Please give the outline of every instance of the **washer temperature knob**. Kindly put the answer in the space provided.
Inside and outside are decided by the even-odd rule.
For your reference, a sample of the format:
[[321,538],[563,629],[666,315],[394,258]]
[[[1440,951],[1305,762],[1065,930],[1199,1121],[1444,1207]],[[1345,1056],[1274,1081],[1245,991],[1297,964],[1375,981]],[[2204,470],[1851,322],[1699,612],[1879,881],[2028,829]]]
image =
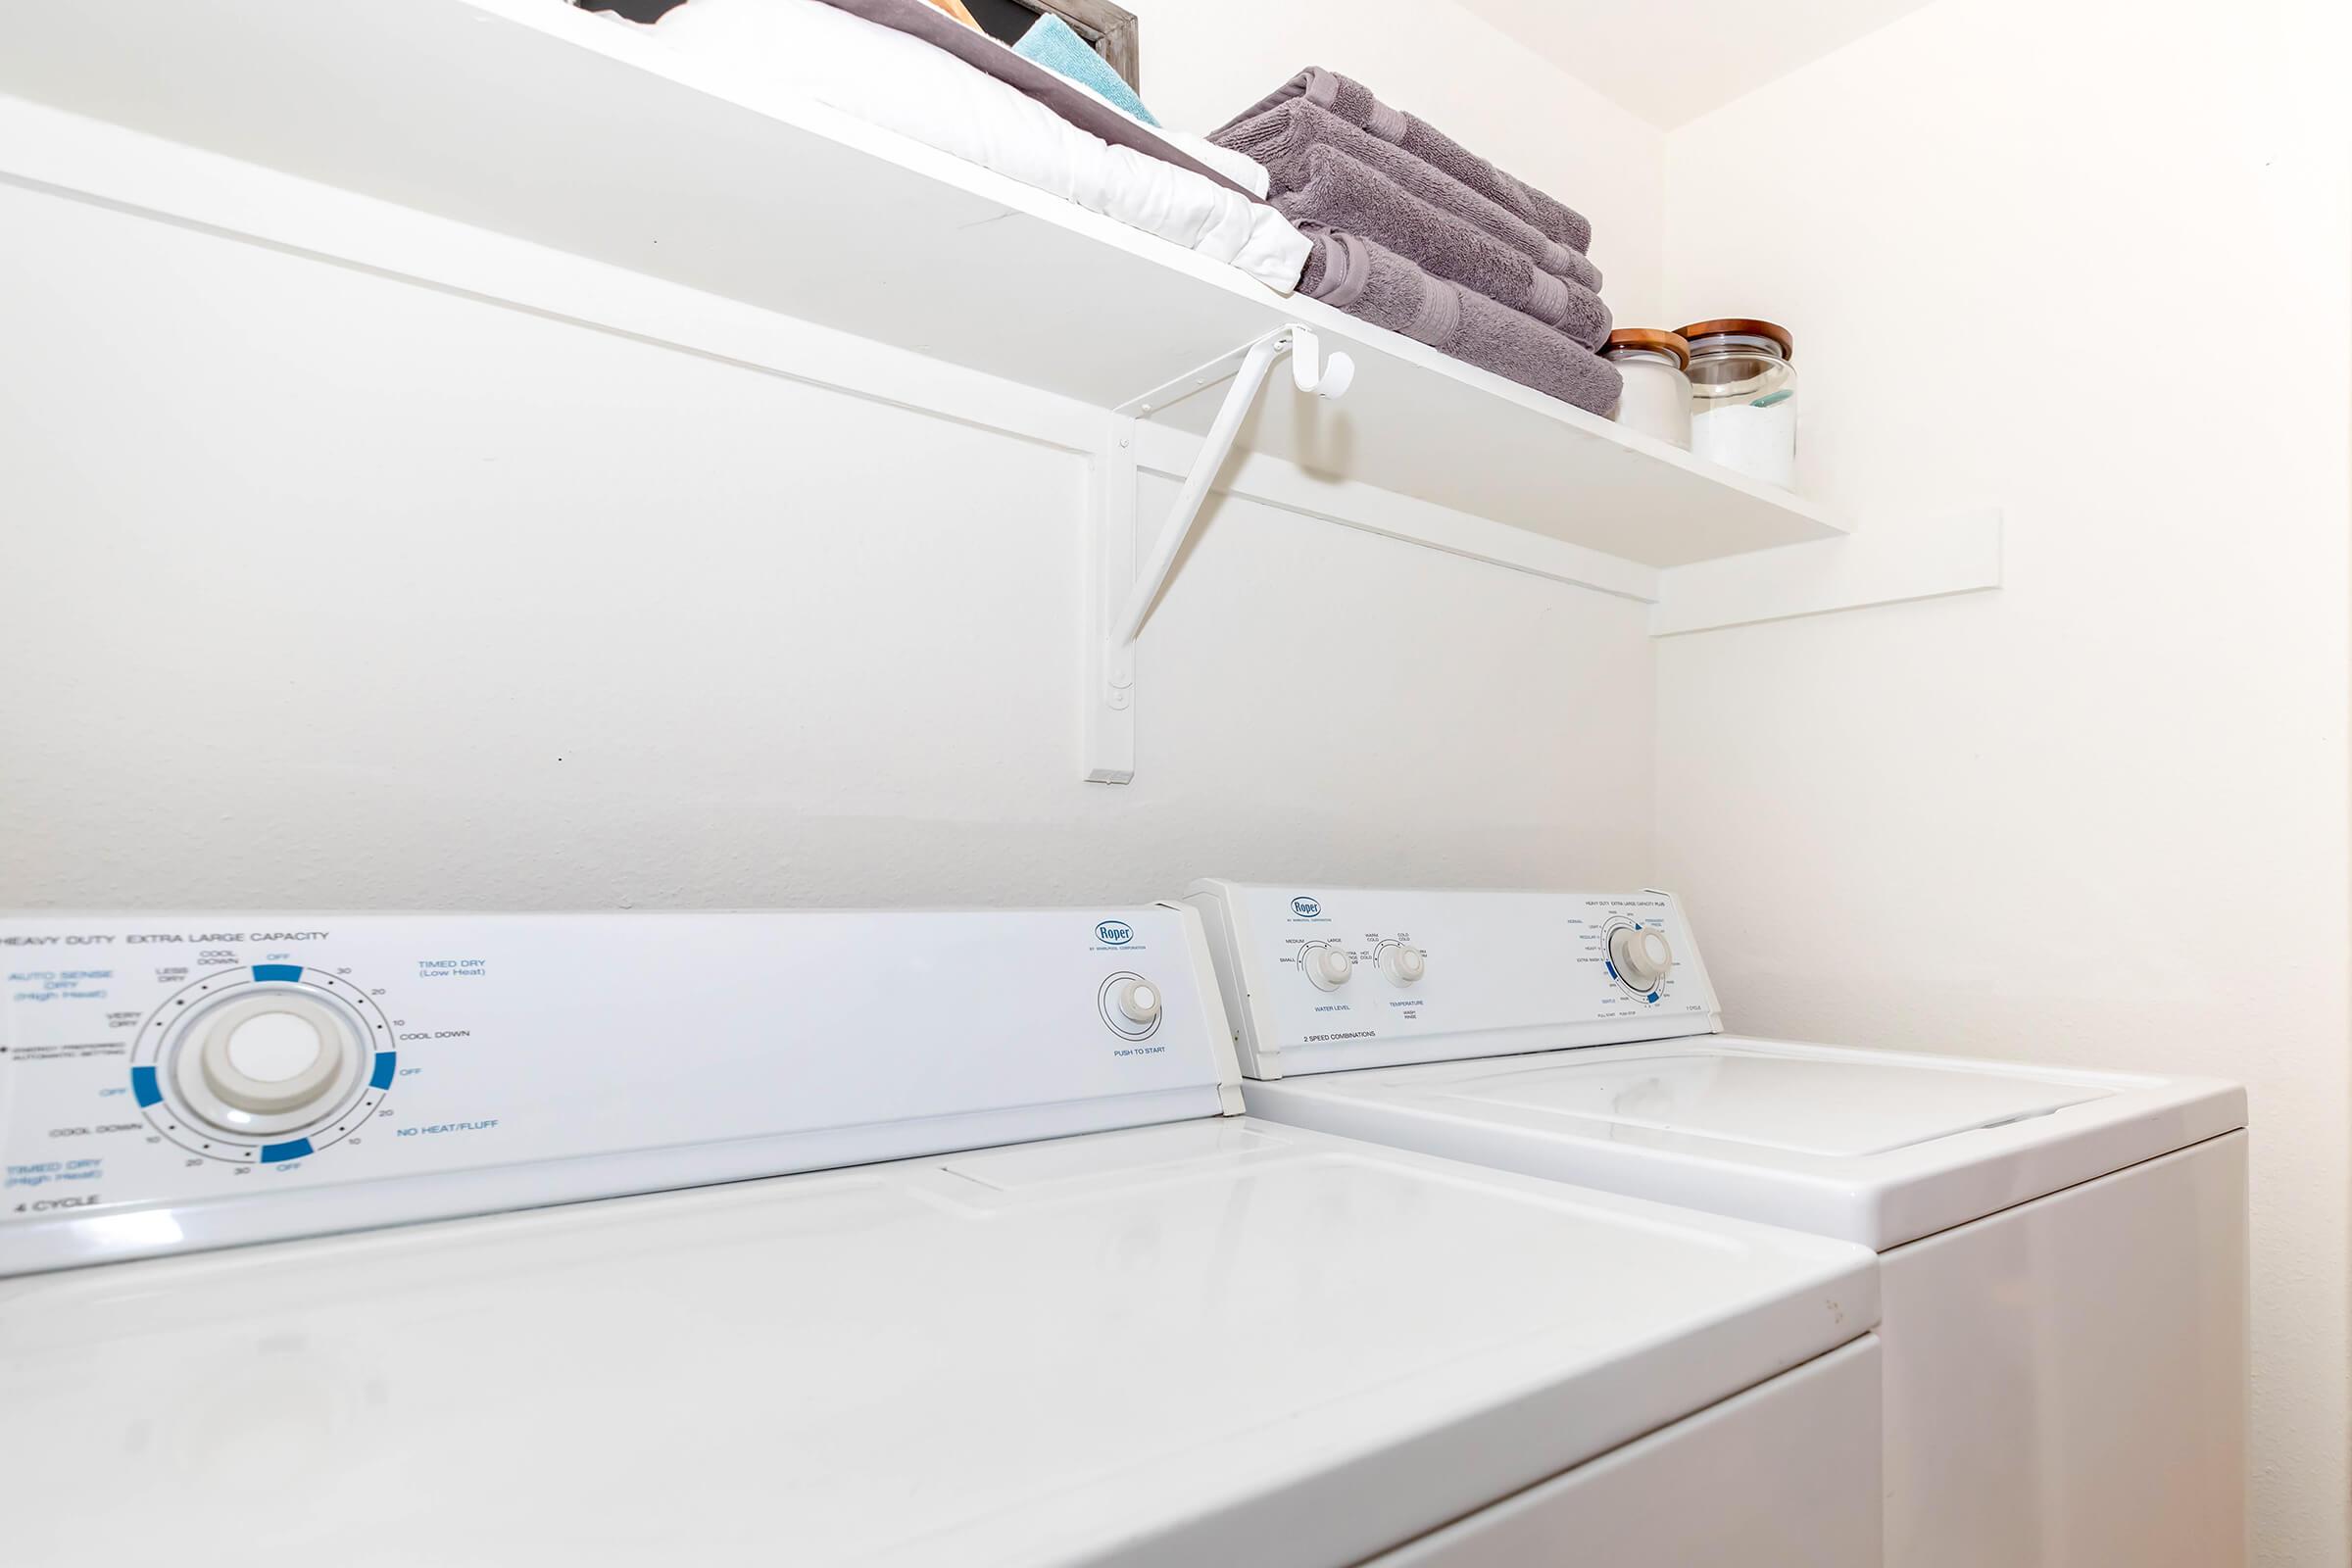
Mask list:
[[1379,956],[1382,972],[1391,983],[1399,987],[1409,987],[1419,983],[1425,976],[1427,969],[1426,953],[1422,950],[1404,943],[1389,943],[1382,947]]
[[1609,956],[1619,977],[1632,989],[1642,992],[1652,992],[1672,969],[1674,961],[1671,948],[1662,931],[1627,926],[1612,932],[1608,942]]
[[1316,944],[1303,949],[1299,956],[1300,965],[1307,977],[1319,990],[1330,992],[1347,983],[1352,974],[1353,961],[1344,950],[1328,944]]

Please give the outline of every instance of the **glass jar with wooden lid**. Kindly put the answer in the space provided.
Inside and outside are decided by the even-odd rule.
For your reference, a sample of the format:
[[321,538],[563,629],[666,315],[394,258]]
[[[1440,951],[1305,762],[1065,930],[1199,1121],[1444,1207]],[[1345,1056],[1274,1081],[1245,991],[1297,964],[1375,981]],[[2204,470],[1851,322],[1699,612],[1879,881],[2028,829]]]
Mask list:
[[1793,487],[1797,415],[1796,382],[1792,367],[1792,337],[1785,327],[1758,318],[1717,318],[1685,325],[1680,334],[1689,344],[1688,377],[1691,387],[1691,450],[1694,456],[1785,489]]
[[1690,445],[1691,387],[1684,371],[1690,356],[1685,339],[1677,333],[1653,328],[1620,328],[1611,332],[1601,352],[1620,370],[1624,387],[1613,418],[1628,428],[1636,429],[1688,451]]

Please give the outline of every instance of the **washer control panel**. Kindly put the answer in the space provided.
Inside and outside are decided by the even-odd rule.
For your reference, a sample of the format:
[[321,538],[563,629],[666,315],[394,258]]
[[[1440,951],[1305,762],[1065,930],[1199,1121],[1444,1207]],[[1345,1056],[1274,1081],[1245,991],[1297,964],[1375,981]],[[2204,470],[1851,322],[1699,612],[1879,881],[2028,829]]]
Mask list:
[[1720,1011],[1678,905],[1670,894],[1652,891],[1623,894],[1345,889],[1206,882],[1197,883],[1185,901],[1201,912],[1245,1075],[1258,1078],[1683,1036],[1720,1030]]
[[0,920],[0,1274],[175,1249],[939,1152],[1032,1137],[1239,1110],[1238,1074],[1196,914],[1182,906],[1121,910],[529,916],[63,916]]

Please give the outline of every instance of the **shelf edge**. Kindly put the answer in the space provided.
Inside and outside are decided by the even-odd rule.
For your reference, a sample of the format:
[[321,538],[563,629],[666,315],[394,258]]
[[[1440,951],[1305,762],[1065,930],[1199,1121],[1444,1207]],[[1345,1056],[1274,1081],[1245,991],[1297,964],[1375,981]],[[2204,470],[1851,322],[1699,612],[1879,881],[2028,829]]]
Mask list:
[[[1211,494],[1229,496],[1554,581],[1649,604],[1658,597],[1660,568],[1356,481],[1322,479],[1280,458],[1252,452],[1238,455]],[[1188,470],[1199,437],[1146,422],[1139,427],[1139,469],[1174,479]]]
[[[686,285],[23,98],[0,94],[0,180],[36,191],[468,298],[962,422],[1080,455],[1092,452],[1108,412],[1054,392]],[[1660,600],[1671,573],[1699,567],[1658,567],[1363,482],[1323,478],[1281,457],[1249,451],[1232,463],[1220,492],[1509,569],[1642,602]],[[1382,353],[1436,362],[1436,352],[1298,299],[1289,303],[1341,339],[1371,339]],[[1162,474],[1182,472],[1198,438],[1147,420],[1140,466]],[[1641,457],[1656,444],[1568,409],[1543,408],[1547,416]],[[1734,488],[1755,488],[1662,448],[1663,460]],[[1774,491],[1760,498],[1837,528],[1824,510]],[[1550,402],[1507,383],[1498,395],[1532,406]],[[1450,365],[1446,373],[1474,384],[1490,378]]]

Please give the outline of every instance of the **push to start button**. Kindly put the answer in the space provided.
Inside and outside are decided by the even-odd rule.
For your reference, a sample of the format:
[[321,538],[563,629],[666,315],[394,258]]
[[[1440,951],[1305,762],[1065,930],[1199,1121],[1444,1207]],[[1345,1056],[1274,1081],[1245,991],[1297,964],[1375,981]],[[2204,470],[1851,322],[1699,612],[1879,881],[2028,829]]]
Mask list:
[[1121,1015],[1134,1025],[1147,1026],[1155,1022],[1160,1014],[1160,1002],[1155,990],[1147,981],[1135,980],[1123,985],[1117,992],[1117,1004]]
[[1098,991],[1098,1007],[1102,1019],[1114,1033],[1126,1040],[1138,1041],[1148,1038],[1157,1030],[1162,1019],[1164,999],[1158,987],[1144,975],[1131,971],[1122,971],[1107,978]]

